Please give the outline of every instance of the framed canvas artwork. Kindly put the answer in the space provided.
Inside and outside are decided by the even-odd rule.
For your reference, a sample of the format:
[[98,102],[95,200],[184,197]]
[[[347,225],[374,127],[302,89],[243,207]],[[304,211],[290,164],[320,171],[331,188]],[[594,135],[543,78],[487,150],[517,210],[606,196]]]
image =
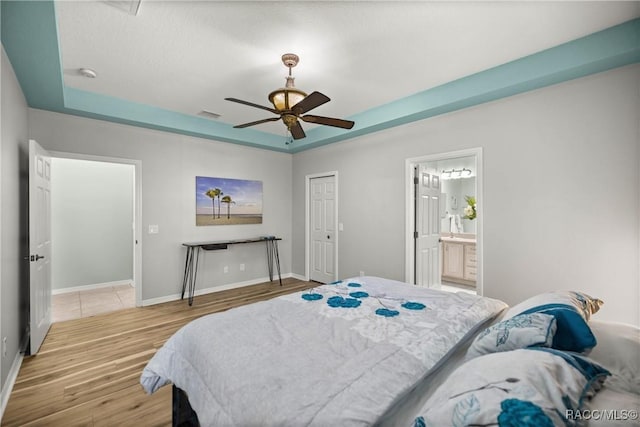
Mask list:
[[255,224],[262,224],[262,196],[263,188],[262,181],[225,178],[196,176],[196,226],[222,225]]

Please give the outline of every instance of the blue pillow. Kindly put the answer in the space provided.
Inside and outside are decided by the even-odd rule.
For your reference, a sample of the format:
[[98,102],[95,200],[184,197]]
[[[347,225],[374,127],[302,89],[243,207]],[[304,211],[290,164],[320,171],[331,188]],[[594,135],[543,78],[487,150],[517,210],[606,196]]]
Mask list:
[[555,316],[557,328],[550,347],[560,350],[572,351],[581,353],[591,350],[597,343],[596,339],[587,323],[581,315],[574,307],[564,304],[548,304],[540,306],[533,307],[520,314],[540,313]]
[[593,314],[597,312],[603,303],[600,299],[594,298],[582,292],[570,291],[554,291],[540,294],[527,299],[508,310],[505,316],[505,320],[520,314],[527,314],[536,312],[551,315],[556,318],[557,328],[551,347],[557,349],[578,352],[588,352],[598,343],[587,322]]

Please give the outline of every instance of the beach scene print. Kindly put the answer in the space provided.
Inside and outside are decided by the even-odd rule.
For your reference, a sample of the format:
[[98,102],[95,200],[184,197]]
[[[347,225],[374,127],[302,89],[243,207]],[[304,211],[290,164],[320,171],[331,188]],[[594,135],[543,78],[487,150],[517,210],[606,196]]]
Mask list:
[[256,224],[262,224],[262,181],[196,176],[196,226],[221,225]]

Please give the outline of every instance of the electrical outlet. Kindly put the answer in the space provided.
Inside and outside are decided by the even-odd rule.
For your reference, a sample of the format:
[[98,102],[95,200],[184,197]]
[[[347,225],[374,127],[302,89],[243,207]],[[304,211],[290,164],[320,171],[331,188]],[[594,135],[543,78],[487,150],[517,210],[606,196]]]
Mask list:
[[365,275],[364,271],[360,271],[359,274],[361,277]]
[[5,357],[7,356],[7,337],[3,337],[2,342],[2,356]]
[[229,268],[228,266],[224,266],[223,271],[225,274],[229,272]]
[[240,269],[240,271],[245,271],[245,264],[243,263],[241,263],[239,267]]

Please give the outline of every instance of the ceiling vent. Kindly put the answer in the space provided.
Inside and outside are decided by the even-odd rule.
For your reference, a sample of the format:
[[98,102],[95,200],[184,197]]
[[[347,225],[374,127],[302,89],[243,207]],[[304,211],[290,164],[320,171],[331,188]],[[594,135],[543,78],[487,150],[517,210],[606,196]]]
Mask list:
[[128,13],[128,14],[136,16],[138,14],[140,6],[142,0],[104,0],[105,3],[115,7]]
[[210,111],[204,110],[202,110],[196,115],[210,119],[214,119],[215,120],[220,118],[222,116],[221,115]]

